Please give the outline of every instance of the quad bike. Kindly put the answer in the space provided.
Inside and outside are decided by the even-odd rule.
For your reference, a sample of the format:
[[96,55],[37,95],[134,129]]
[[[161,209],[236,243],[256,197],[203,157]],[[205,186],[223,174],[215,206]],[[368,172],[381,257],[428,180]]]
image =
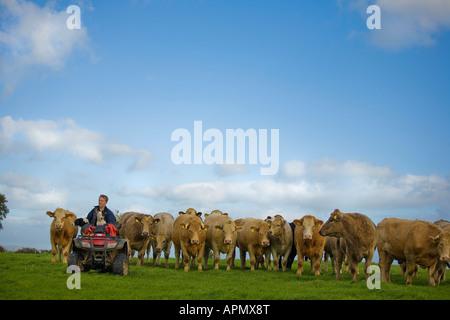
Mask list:
[[68,259],[68,266],[75,265],[79,267],[81,272],[86,272],[93,269],[103,272],[111,272],[119,275],[126,276],[129,272],[129,262],[127,256],[128,246],[126,241],[123,237],[117,236],[112,236],[106,233],[103,226],[97,226],[92,234],[86,235],[80,235],[73,239],[73,250]]

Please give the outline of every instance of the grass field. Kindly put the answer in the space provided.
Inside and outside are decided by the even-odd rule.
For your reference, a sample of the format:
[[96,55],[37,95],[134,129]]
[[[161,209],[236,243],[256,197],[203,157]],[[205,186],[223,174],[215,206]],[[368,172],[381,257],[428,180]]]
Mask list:
[[[413,279],[413,286],[408,288],[405,284],[406,279],[401,274],[399,266],[392,266],[391,283],[381,283],[381,290],[369,290],[366,285],[360,263],[360,274],[357,281],[351,281],[351,274],[343,274],[340,282],[335,282],[335,275],[331,270],[317,277],[309,273],[309,262],[307,262],[304,274],[299,278],[295,273],[297,268],[295,260],[292,270],[286,272],[261,270],[252,271],[236,269],[226,272],[223,262],[218,270],[209,269],[200,273],[194,268],[187,273],[180,269],[174,270],[174,259],[170,259],[170,269],[159,267],[152,267],[149,262],[140,267],[136,266],[136,257],[130,267],[130,273],[127,277],[98,273],[94,271],[81,274],[81,290],[69,290],[65,284],[70,275],[66,273],[67,265],[62,263],[50,264],[51,254],[41,254],[0,253],[0,299],[112,299],[215,300],[278,300],[323,299],[333,300],[346,299],[379,299],[386,300],[409,299],[450,299],[450,273],[447,269],[447,280],[435,287],[428,287],[427,282],[427,270],[419,269],[419,279]],[[236,259],[236,266],[240,265]]]

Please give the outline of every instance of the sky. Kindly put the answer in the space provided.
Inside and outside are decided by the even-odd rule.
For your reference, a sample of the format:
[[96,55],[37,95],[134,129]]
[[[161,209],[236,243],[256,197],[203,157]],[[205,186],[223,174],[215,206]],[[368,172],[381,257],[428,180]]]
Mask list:
[[[334,209],[365,214],[376,223],[387,217],[433,221],[450,218],[450,63],[450,2],[446,0],[392,0],[272,1],[212,0],[46,1],[0,0],[0,192],[7,197],[9,212],[0,231],[0,245],[10,249],[24,247],[50,249],[50,220],[46,212],[62,207],[83,218],[96,205],[100,194],[109,195],[108,207],[115,212],[134,211],[151,214],[167,211],[175,216],[190,207],[206,213],[218,208],[235,219],[249,217],[262,218],[279,213],[289,221],[311,214],[325,221]],[[243,146],[244,162],[227,154],[227,131],[239,129],[257,134],[252,149],[249,137]],[[371,4],[380,7],[380,29],[368,29],[367,22],[373,15],[367,9]],[[182,150],[191,154],[189,163],[177,164],[173,158],[174,148],[188,146]],[[69,28],[74,12],[66,10],[71,4],[80,7],[81,28]],[[276,174],[263,175],[261,169],[268,166],[262,155],[271,155],[272,160]],[[174,132],[187,132],[190,137],[172,139]],[[193,164],[197,150],[202,164]],[[270,139],[270,133],[277,130],[279,139]],[[249,161],[254,149],[257,162]],[[208,154],[217,160],[209,165]]]

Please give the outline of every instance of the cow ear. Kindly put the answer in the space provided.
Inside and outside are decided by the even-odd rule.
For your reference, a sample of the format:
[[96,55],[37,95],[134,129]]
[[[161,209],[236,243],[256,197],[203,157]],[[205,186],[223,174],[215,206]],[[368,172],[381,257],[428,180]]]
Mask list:
[[209,216],[211,214],[205,213],[204,216],[205,218]]
[[179,215],[184,215],[185,213],[186,212],[180,211],[179,210]]
[[209,227],[209,225],[205,225],[201,228],[205,231],[207,231]]
[[218,231],[219,231],[223,230],[223,226],[221,225],[215,225],[214,228]]
[[242,229],[242,226],[236,226],[236,231],[242,231],[243,227]]
[[186,225],[183,223],[181,223],[180,226],[183,230],[184,229],[186,228]]
[[161,219],[157,218],[153,220],[153,224],[157,224],[160,220]]
[[297,226],[301,226],[301,221],[298,219],[296,219],[292,222]]
[[135,219],[136,222],[140,223],[141,221],[137,216]]
[[315,224],[315,226],[319,227],[323,225],[323,221],[318,219],[316,219]]
[[51,217],[54,217],[54,212],[47,211],[46,214]]
[[250,228],[251,232],[255,232],[259,231],[259,228],[254,226],[251,226]]
[[66,212],[65,217],[68,218],[72,218],[76,219],[77,218],[75,214],[71,212],[67,211]]
[[197,212],[196,216],[201,217],[202,213],[203,212]]
[[222,214],[228,216],[228,213],[224,213]]

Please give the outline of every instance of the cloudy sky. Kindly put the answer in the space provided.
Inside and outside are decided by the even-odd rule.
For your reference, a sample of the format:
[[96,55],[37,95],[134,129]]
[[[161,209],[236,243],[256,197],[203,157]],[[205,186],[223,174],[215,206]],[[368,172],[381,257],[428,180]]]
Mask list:
[[[336,207],[345,212],[362,212],[377,223],[385,217],[429,220],[450,219],[450,47],[450,2],[446,0],[373,0],[287,1],[196,0],[64,1],[0,0],[0,192],[6,195],[10,211],[0,232],[0,246],[50,248],[49,231],[51,220],[44,212],[61,207],[86,217],[102,192],[110,197],[108,208],[121,213],[132,210],[152,214],[164,211],[174,213],[192,207],[204,212],[220,209],[235,218],[250,217],[264,218],[268,215],[281,214],[290,221],[309,213],[325,220]],[[214,141],[200,136],[209,130],[223,137],[214,153],[232,164],[185,164],[175,164],[171,155],[180,141],[171,139],[178,128],[190,133],[192,163],[196,149],[205,154]],[[251,164],[248,139],[244,164],[226,154],[226,130],[255,130],[258,143],[256,164]],[[275,141],[260,144],[265,129],[269,134],[273,128],[279,131],[278,171],[273,175],[261,175],[263,148],[271,149]],[[381,29],[368,30],[366,8],[374,3],[381,9]],[[73,4],[80,8],[81,29],[69,29],[67,8]],[[201,121],[202,130],[199,136],[194,129],[194,121]]]

